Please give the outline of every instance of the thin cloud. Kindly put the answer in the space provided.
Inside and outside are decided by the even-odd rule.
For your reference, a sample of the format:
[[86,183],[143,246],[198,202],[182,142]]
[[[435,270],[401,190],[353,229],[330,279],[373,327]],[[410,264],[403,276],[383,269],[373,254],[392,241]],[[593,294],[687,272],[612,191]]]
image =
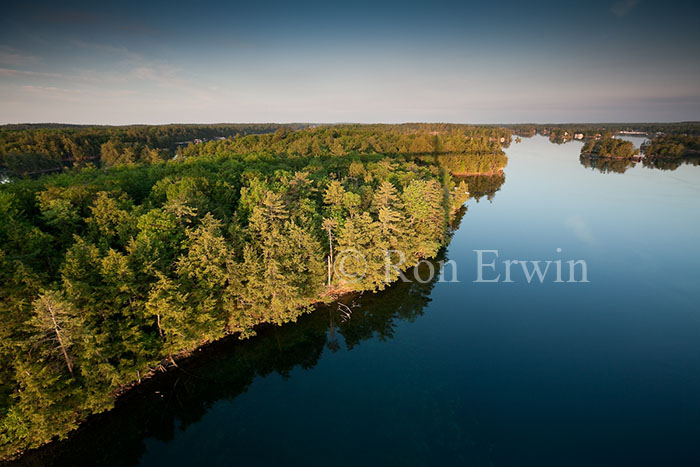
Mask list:
[[56,73],[39,72],[33,71],[14,69],[4,68],[0,68],[0,76],[7,77],[17,77],[21,76],[28,77],[33,77],[56,78],[63,78],[64,75]]
[[215,101],[218,96],[205,86],[198,85],[188,80],[181,78],[178,74],[181,70],[165,65],[156,67],[144,66],[131,69],[131,75],[137,79],[151,82],[162,88],[186,92],[195,97],[202,100]]
[[626,15],[636,7],[640,0],[622,0],[613,4],[610,9],[612,13],[617,16],[622,17]]
[[26,91],[33,93],[50,93],[54,94],[58,93],[63,94],[81,94],[81,91],[77,90],[72,90],[64,89],[53,86],[43,86],[25,85],[21,87]]
[[34,64],[38,61],[37,57],[30,55],[23,54],[18,50],[8,46],[4,45],[0,45],[0,64],[8,65],[13,66],[25,66]]
[[79,48],[82,48],[96,51],[104,54],[120,56],[129,60],[141,62],[145,62],[148,60],[143,55],[132,51],[124,47],[119,47],[93,42],[88,42],[76,39],[69,41],[69,45]]
[[129,90],[121,90],[105,91],[101,89],[71,89],[53,86],[45,86],[25,85],[20,88],[28,93],[35,95],[41,95],[42,97],[51,98],[64,99],[76,101],[82,98],[89,98],[92,102],[96,99],[108,99],[129,97],[139,95],[135,91]]

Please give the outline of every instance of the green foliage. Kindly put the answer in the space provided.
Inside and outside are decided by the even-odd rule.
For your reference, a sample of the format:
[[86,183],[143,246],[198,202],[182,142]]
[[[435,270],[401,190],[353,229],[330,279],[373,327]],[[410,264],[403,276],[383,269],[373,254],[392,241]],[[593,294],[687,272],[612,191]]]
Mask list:
[[65,167],[83,167],[90,163],[100,163],[105,166],[114,166],[141,163],[155,163],[172,158],[177,152],[177,148],[190,144],[204,144],[208,141],[241,135],[261,133],[271,133],[277,130],[297,129],[304,126],[299,124],[283,126],[275,124],[222,124],[218,125],[170,125],[148,126],[120,126],[36,125],[0,125],[0,167],[4,167],[9,174],[17,176],[55,172],[59,172]]
[[[450,171],[494,170],[506,164],[498,142],[510,134],[498,129],[449,125],[331,126],[294,132],[282,130],[266,135],[253,135],[189,146],[177,160],[159,161],[159,154],[147,149],[148,161],[128,141],[136,139],[146,146],[164,142],[157,135],[144,137],[145,129],[88,129],[4,130],[3,137],[46,152],[58,160],[88,147],[100,152],[107,170],[89,168],[33,179],[16,179],[0,186],[0,346],[0,451],[4,456],[66,434],[88,415],[111,408],[115,396],[137,381],[200,346],[228,334],[253,335],[258,324],[293,322],[315,304],[349,291],[378,290],[387,287],[385,251],[394,250],[389,259],[405,269],[436,255],[448,239],[450,224],[468,197],[467,183],[454,183]],[[447,163],[442,151],[458,152],[459,163]],[[73,137],[85,138],[85,145],[70,146]],[[124,138],[103,141],[102,132]],[[355,251],[355,257],[343,257],[345,251]],[[389,283],[398,275],[391,271]]]
[[684,135],[660,135],[653,138],[645,149],[645,153],[648,158],[653,159],[657,158],[662,159],[678,159],[684,157],[696,157],[700,156],[700,136]]
[[585,156],[618,159],[629,159],[640,153],[634,146],[632,142],[620,139],[609,137],[608,137],[597,140],[590,140],[585,143],[581,150],[581,155]]
[[[346,125],[324,126],[288,133],[283,136],[266,134],[233,138],[204,145],[190,145],[183,152],[184,157],[221,154],[228,152],[243,154],[259,152],[268,152],[298,157],[324,155],[335,156],[383,154],[397,155],[460,154],[472,156],[504,156],[500,146],[509,144],[511,137],[511,130],[491,127],[445,124],[404,124],[402,125]],[[358,176],[355,172],[351,176]]]

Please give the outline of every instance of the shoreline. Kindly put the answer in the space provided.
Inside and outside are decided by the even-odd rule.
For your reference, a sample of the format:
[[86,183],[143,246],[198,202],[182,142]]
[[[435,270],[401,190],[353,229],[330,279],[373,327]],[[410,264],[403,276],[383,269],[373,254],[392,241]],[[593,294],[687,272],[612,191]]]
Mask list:
[[[55,437],[37,446],[19,451],[7,456],[0,458],[0,465],[7,463],[20,462],[24,456],[44,449],[53,444],[69,440],[95,423],[99,422],[100,418],[107,416],[131,398],[140,396],[139,390],[154,385],[160,384],[160,379],[164,379],[179,370],[188,373],[178,365],[196,362],[198,358],[211,357],[219,346],[235,345],[258,338],[273,330],[295,322],[290,320],[280,325],[270,322],[261,322],[254,326],[255,335],[249,337],[241,338],[240,332],[231,333],[214,340],[206,342],[191,350],[183,351],[175,355],[165,357],[154,367],[138,379],[114,389],[111,393],[114,400],[112,407],[101,412],[92,413],[83,419],[76,422],[76,427],[70,431],[62,438]],[[385,289],[364,290],[360,291],[339,287],[326,288],[324,292],[308,304],[312,309],[307,313],[302,313],[298,317],[314,314],[324,307],[331,308],[349,297],[360,296],[366,293],[376,294],[397,283],[398,279],[386,284]],[[442,245],[437,254],[427,260],[435,259],[449,245],[449,241]],[[404,273],[413,267],[402,270]]]
[[504,171],[504,167],[499,169],[493,169],[488,172],[458,172],[450,174],[454,177],[460,177],[483,176],[489,176],[502,175]]
[[[37,444],[31,447],[9,452],[0,458],[0,462],[17,461],[30,452],[41,449],[50,444],[69,439],[91,419],[112,412],[123,399],[136,392],[135,389],[149,385],[159,377],[172,371],[191,358],[223,341],[229,342],[249,340],[247,334],[224,328],[209,336],[208,340],[203,340],[201,334],[197,340],[193,340],[191,348],[168,354],[154,355],[153,360],[147,360],[141,369],[134,368],[130,381],[110,387],[105,385],[103,393],[106,397],[101,411],[95,412],[88,409],[76,409],[69,414],[71,431],[64,431],[45,439],[37,434],[48,435],[52,433],[38,432],[34,439]],[[255,337],[269,328],[276,328],[294,321],[300,316],[310,314],[328,306],[332,307],[344,302],[347,298],[368,292],[377,293],[379,288],[360,290],[350,289],[347,283],[321,288],[315,297],[297,301],[300,305],[295,314],[287,317],[285,322],[279,325],[268,321],[260,321],[252,327]],[[503,174],[503,166],[484,172],[454,174],[454,177],[475,176],[490,177]],[[441,251],[448,246],[454,229],[454,217],[446,226],[445,236],[439,241]],[[399,280],[376,285],[384,288],[394,284]],[[433,260],[437,253],[423,259]],[[400,268],[405,272],[412,268]],[[18,439],[26,439],[26,435]],[[445,197],[443,204],[448,201]]]
[[596,159],[619,160],[629,160],[631,161],[636,158],[640,158],[643,156],[639,155],[633,156],[628,158],[628,157],[615,156],[611,156],[596,154],[581,154],[580,157],[592,159]]
[[[240,332],[231,333],[214,340],[206,342],[191,350],[181,352],[170,357],[165,357],[153,368],[139,379],[123,385],[110,392],[115,401],[110,409],[100,412],[92,413],[82,420],[76,422],[76,428],[67,433],[64,438],[52,438],[38,446],[16,452],[8,456],[0,458],[0,465],[9,462],[17,462],[30,453],[44,449],[51,444],[69,440],[79,432],[85,429],[98,418],[106,416],[117,408],[117,404],[122,404],[131,397],[138,397],[136,391],[158,383],[158,379],[167,377],[177,370],[183,371],[177,363],[190,363],[198,358],[217,350],[213,347],[225,345],[234,345],[239,342],[249,341],[256,338],[273,329],[282,327],[294,321],[289,321],[279,325],[269,322],[262,322],[254,326],[256,334],[245,338],[240,338]],[[308,313],[302,313],[299,317],[315,313],[323,306],[330,307],[334,304],[341,303],[341,299],[355,295],[361,295],[366,292],[376,293],[378,291],[353,291],[348,290],[326,296],[331,297],[329,301],[318,299],[308,304],[314,308]]]

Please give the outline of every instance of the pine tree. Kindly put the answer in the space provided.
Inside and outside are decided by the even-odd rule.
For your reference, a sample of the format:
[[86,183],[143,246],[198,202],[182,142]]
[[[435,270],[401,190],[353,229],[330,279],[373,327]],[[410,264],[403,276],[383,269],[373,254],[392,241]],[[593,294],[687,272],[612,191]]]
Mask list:
[[70,375],[74,376],[74,367],[73,358],[69,355],[75,336],[79,328],[79,323],[76,311],[70,304],[64,300],[60,293],[53,291],[44,291],[33,304],[33,317],[29,320],[29,324],[34,331],[34,341],[41,345],[49,355],[55,350],[59,352]]
[[332,274],[334,262],[333,253],[333,233],[336,228],[338,224],[334,219],[324,218],[322,226],[327,234],[329,245],[328,268],[327,277],[327,284],[329,288],[332,281]]
[[373,203],[373,207],[377,212],[383,208],[399,207],[399,198],[397,190],[392,183],[388,181],[383,181],[374,193]]

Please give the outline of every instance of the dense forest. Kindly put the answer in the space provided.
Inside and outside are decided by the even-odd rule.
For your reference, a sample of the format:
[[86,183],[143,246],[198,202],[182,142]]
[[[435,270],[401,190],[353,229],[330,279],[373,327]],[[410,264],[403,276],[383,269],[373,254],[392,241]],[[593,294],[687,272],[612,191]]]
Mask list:
[[[221,400],[230,400],[246,392],[256,377],[276,373],[288,378],[296,367],[314,368],[324,352],[335,352],[344,347],[351,350],[373,336],[384,341],[392,339],[396,325],[403,320],[414,321],[422,315],[437,277],[425,283],[414,281],[409,283],[399,282],[381,293],[373,294],[353,294],[343,297],[339,304],[319,305],[315,313],[307,314],[281,328],[263,327],[255,338],[240,342],[232,337],[206,347],[167,372],[162,372],[127,394],[118,401],[114,410],[92,418],[67,440],[29,452],[24,459],[28,465],[136,465],[145,448],[143,438],[145,434],[160,440],[172,439],[176,431],[200,420],[210,406]],[[429,265],[421,263],[419,275],[429,277]],[[444,259],[442,254],[429,262],[434,269],[440,268],[437,260]]]
[[[314,305],[351,291],[380,290],[398,277],[392,269],[387,282],[385,250],[400,250],[405,256],[404,268],[415,266],[421,259],[435,257],[449,237],[451,226],[469,195],[467,182],[454,180],[449,170],[500,169],[507,162],[500,146],[510,141],[509,130],[448,125],[359,126],[355,125],[291,131],[283,127],[271,134],[240,136],[218,141],[188,145],[177,158],[164,161],[120,161],[112,165],[75,167],[60,174],[20,179],[0,185],[0,312],[3,324],[0,339],[0,452],[4,457],[67,434],[89,415],[110,409],[117,395],[202,345],[227,335],[252,336],[261,323],[280,324],[295,320]],[[342,274],[337,273],[338,256],[346,250],[360,255],[344,258]]]
[[635,148],[633,143],[625,140],[608,137],[597,140],[590,140],[585,143],[581,150],[581,156],[606,158],[615,159],[630,159],[639,154],[639,150]]
[[0,127],[0,170],[11,176],[57,172],[65,167],[80,166],[90,163],[107,166],[129,163],[156,162],[172,158],[176,153],[178,147],[193,142],[260,133],[272,133],[280,128],[299,129],[304,125],[254,124],[217,124],[219,125],[101,126],[54,125],[6,125]]
[[220,154],[230,152],[242,154],[253,152],[269,152],[291,156],[327,155],[334,156],[381,154],[390,155],[413,155],[427,162],[433,160],[454,175],[498,174],[505,166],[507,159],[502,149],[511,143],[511,132],[500,128],[442,124],[438,125],[414,124],[398,125],[354,125],[322,126],[310,130],[291,132],[284,128],[272,134],[256,135],[188,146],[182,153],[184,157]]
[[293,157],[313,155],[337,156],[378,154],[412,156],[425,163],[436,163],[454,175],[489,175],[501,172],[508,160],[501,147],[507,147],[511,141],[511,131],[490,127],[478,127],[463,125],[448,125],[405,124],[401,125],[353,125],[323,126],[308,130],[292,132],[283,128],[272,134],[247,136],[188,146],[182,153],[183,157],[195,157],[231,153],[269,152]]
[[102,167],[155,163],[174,158],[218,154],[263,152],[293,156],[367,154],[383,154],[442,155],[469,154],[469,159],[445,158],[445,163],[466,174],[497,172],[505,166],[505,156],[500,147],[510,144],[511,131],[506,129],[447,124],[363,125],[318,126],[308,131],[298,131],[303,125],[252,124],[222,125],[184,125],[101,127],[7,125],[0,128],[0,173],[8,177],[60,172],[66,168],[94,165]]

